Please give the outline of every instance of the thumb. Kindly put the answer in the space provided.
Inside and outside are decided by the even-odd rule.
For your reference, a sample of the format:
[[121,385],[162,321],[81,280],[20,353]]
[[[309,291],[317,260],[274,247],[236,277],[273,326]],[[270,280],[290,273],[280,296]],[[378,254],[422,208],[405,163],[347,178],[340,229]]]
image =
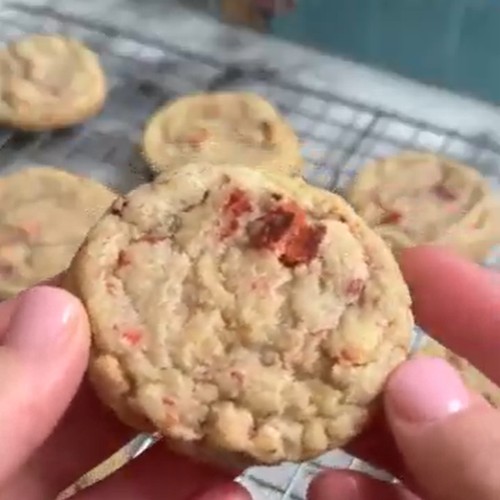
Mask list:
[[483,399],[470,393],[455,370],[443,360],[432,358],[419,358],[404,363],[392,375],[387,384],[384,400],[387,419],[412,478],[427,498],[431,500],[469,500],[473,498],[484,500],[499,500],[500,494],[500,413],[487,404]]
[[55,426],[74,395],[85,370],[89,344],[88,323],[82,307],[78,300],[63,290],[44,286],[29,289],[13,300],[8,308],[9,314],[4,331],[0,333],[0,442],[2,446],[0,457],[0,486],[11,475],[48,436]]

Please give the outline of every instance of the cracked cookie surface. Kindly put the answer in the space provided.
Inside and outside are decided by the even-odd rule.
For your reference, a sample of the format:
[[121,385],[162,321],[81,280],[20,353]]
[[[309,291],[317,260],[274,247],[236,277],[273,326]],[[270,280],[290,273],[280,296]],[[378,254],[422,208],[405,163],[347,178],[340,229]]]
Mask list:
[[40,34],[26,37],[9,44],[0,51],[0,123],[26,130],[44,130],[65,127],[79,123],[99,112],[103,105],[106,93],[106,83],[104,74],[96,54],[78,41],[58,35],[45,35]]
[[477,261],[484,259],[492,247],[500,243],[500,206],[488,185],[478,171],[449,159],[426,153],[405,153],[396,156],[374,161],[363,167],[348,189],[347,197],[361,217],[397,252],[406,247],[424,244],[437,244],[449,247],[463,255]]
[[298,138],[290,127],[271,104],[256,94],[245,92],[226,92],[201,94],[187,96],[168,103],[155,113],[146,126],[143,141],[143,149],[152,169],[158,172],[196,162],[220,164],[244,164],[250,166],[259,165],[264,168],[275,169],[287,174],[296,175],[301,174],[302,160]]
[[71,174],[56,168],[38,166],[24,169],[18,172],[0,178],[0,297],[8,297],[26,288],[59,274],[66,269],[89,229],[102,215],[116,197],[114,193],[94,180]]
[[455,354],[433,339],[429,338],[425,340],[425,345],[418,351],[416,355],[424,355],[443,358],[455,368],[461,375],[466,385],[473,391],[480,394],[494,406],[500,409],[500,388],[489,379],[481,372],[465,359]]
[[391,252],[339,196],[307,185],[304,181],[250,168],[237,166],[187,165],[116,200],[111,209],[90,232],[70,268],[67,286],[81,298],[90,316],[93,334],[93,351],[89,373],[101,397],[127,422],[141,428],[160,431],[174,447],[197,454],[242,456],[252,463],[276,463],[286,460],[301,461],[342,445],[361,430],[389,372],[406,357],[413,322],[408,291]]

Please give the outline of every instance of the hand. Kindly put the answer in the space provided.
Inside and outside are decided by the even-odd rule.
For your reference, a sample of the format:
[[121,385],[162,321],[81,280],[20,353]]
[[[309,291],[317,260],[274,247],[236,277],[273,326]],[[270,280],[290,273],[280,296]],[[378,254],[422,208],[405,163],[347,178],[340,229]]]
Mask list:
[[[309,500],[413,500],[419,498],[427,500],[499,500],[500,493],[500,411],[494,409],[481,397],[468,391],[455,371],[444,361],[433,358],[420,358],[403,363],[390,377],[385,389],[384,400],[385,418],[381,417],[373,426],[350,446],[349,451],[367,461],[386,469],[402,480],[400,485],[388,484],[351,471],[326,471],[313,480],[309,492]],[[468,263],[439,249],[419,248],[405,252],[401,261],[403,273],[411,289],[417,321],[427,332],[449,348],[470,361],[493,381],[500,385],[500,276]]]
[[[98,402],[89,386],[82,380],[88,358],[89,344],[89,327],[86,315],[79,301],[63,290],[41,285],[23,293],[15,299],[0,303],[0,441],[2,448],[0,455],[0,500],[51,500],[83,474],[123,446],[133,437],[133,432],[118,422],[115,417]],[[232,481],[233,477],[229,474],[170,453],[159,443],[109,478],[73,497],[83,500],[153,500],[167,498],[171,500],[245,500],[250,498],[241,487]]]

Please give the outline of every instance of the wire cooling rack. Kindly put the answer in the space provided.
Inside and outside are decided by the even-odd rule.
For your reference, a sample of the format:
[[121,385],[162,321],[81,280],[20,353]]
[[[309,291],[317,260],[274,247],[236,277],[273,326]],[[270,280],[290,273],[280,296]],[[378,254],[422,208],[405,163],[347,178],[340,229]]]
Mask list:
[[[92,176],[119,191],[125,191],[150,177],[139,153],[138,145],[145,120],[162,102],[190,92],[226,89],[244,89],[259,92],[277,105],[289,120],[303,141],[303,153],[308,163],[306,177],[311,183],[333,190],[340,190],[364,162],[371,158],[388,155],[407,149],[425,150],[447,155],[477,167],[496,188],[500,190],[500,144],[487,135],[470,137],[382,109],[347,100],[328,91],[328,83],[315,80],[314,89],[300,80],[284,76],[274,69],[257,65],[245,66],[187,52],[181,48],[89,20],[75,18],[52,9],[10,5],[0,10],[0,38],[5,42],[33,32],[58,32],[79,38],[99,53],[109,79],[109,96],[102,114],[82,125],[62,131],[31,134],[0,129],[0,174],[33,163],[51,164]],[[304,499],[309,478],[326,467],[347,467],[382,474],[338,450],[304,465],[287,464],[270,468],[258,467],[250,469],[240,479],[258,499]]]

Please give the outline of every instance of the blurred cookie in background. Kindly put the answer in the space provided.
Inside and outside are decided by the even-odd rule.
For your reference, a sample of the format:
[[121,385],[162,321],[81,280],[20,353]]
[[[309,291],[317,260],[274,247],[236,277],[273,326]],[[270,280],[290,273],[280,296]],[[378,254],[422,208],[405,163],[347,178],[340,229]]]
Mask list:
[[37,166],[24,169],[4,177],[0,177],[0,297],[5,298],[15,294],[24,289],[54,276],[65,270],[88,231],[115,199],[115,194],[106,187],[91,179],[78,176],[56,168]]
[[46,130],[66,127],[79,123],[96,114],[103,106],[106,95],[106,80],[97,55],[78,41],[55,34],[53,35],[32,35],[9,44],[0,51],[0,123],[24,130]]
[[275,108],[268,102],[256,94],[244,92],[227,92],[221,93],[200,94],[183,97],[168,103],[157,111],[149,121],[144,132],[143,145],[144,154],[156,173],[191,163],[238,164],[273,169],[288,175],[297,175],[301,173],[303,160],[301,156],[299,140],[294,132]]
[[397,253],[403,248],[424,244],[436,244],[448,247],[464,256],[476,261],[483,261],[493,246],[500,243],[500,206],[486,180],[474,169],[447,158],[440,157],[429,153],[409,152],[395,156],[374,161],[362,168],[347,190],[347,198],[356,210]]

